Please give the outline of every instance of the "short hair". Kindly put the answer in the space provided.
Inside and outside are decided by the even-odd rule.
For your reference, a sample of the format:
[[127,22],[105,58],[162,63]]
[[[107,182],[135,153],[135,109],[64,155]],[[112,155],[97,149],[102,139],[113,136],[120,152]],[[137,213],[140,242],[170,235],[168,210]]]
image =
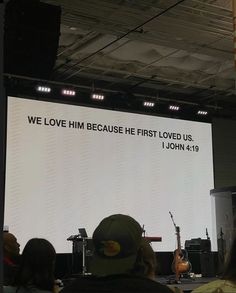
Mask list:
[[52,290],[54,285],[54,270],[56,255],[55,249],[51,243],[45,239],[39,238],[34,238],[29,240],[25,246],[22,253],[20,265],[18,273],[16,277],[15,285],[18,287],[28,287],[29,284],[39,289],[44,290]]
[[19,255],[19,248],[20,246],[14,234],[10,233],[6,231],[4,231],[3,234],[3,251],[4,255],[10,257],[10,258],[15,257]]

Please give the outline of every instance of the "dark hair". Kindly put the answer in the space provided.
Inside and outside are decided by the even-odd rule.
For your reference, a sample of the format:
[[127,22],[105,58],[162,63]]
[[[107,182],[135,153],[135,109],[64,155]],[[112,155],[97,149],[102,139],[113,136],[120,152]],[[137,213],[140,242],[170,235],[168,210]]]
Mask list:
[[18,287],[34,287],[43,290],[53,290],[54,282],[54,268],[56,256],[55,250],[51,243],[45,239],[37,238],[33,238],[27,242],[22,253],[21,260],[18,273],[16,277],[15,284]]
[[235,283],[236,283],[236,248],[236,237],[235,237],[232,244],[229,256],[228,257],[224,271],[222,277],[224,279],[229,280]]

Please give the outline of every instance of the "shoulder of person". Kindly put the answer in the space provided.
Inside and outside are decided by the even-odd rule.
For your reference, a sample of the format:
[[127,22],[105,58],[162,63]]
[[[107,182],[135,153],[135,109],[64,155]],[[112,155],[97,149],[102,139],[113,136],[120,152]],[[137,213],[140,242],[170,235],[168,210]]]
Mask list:
[[172,291],[174,293],[183,293],[185,292],[181,289],[177,287],[172,285],[168,285],[168,286]]
[[3,293],[53,293],[50,291],[42,290],[35,288],[22,288],[24,287],[18,288],[14,286],[3,286]]
[[[201,286],[193,290],[192,293],[211,293],[218,292],[218,291],[221,293],[236,293],[236,284],[232,282],[226,280],[220,279],[216,280],[215,280]],[[217,291],[215,290],[219,290]]]
[[3,293],[15,293],[16,291],[16,287],[10,286],[3,286]]
[[89,292],[102,292],[104,291],[109,292],[113,292],[114,290],[118,293],[119,292],[143,292],[170,293],[174,293],[171,289],[164,285],[158,282],[153,281],[147,278],[130,275],[112,275],[110,276],[100,277],[92,276],[80,277],[70,283],[62,289],[61,293],[77,292],[85,292],[89,287]]

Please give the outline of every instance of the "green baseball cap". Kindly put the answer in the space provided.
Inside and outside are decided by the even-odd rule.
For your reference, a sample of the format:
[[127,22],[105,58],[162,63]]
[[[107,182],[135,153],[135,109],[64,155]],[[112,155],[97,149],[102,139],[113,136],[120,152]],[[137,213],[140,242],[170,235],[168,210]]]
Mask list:
[[94,253],[93,259],[91,263],[91,273],[95,275],[102,276],[116,274],[122,274],[130,272],[134,266],[137,256],[137,254],[140,248],[142,239],[142,234],[143,230],[138,222],[130,216],[121,214],[116,214],[110,216],[103,219],[93,233]]

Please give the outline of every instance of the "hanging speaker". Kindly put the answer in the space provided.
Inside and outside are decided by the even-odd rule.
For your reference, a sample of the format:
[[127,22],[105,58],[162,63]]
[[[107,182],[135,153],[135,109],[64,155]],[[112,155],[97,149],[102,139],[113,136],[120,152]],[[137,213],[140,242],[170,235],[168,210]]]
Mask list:
[[50,5],[36,0],[11,0],[7,3],[5,11],[4,34],[4,72],[7,73],[27,76],[41,78],[48,78],[50,75],[55,64],[59,42],[61,9],[59,6]]

